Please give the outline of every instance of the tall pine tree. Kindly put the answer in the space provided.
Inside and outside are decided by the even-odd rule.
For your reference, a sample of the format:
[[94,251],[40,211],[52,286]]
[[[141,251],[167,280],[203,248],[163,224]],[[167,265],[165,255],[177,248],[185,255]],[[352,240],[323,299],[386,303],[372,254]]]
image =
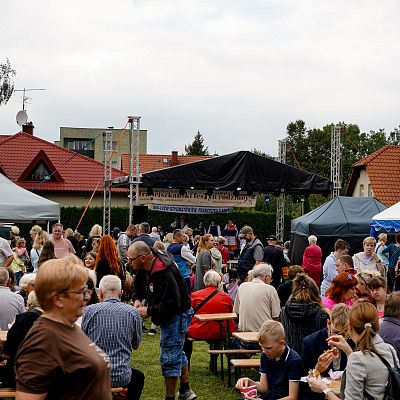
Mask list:
[[201,155],[199,156],[209,155],[208,147],[204,147],[204,141],[203,137],[200,132],[201,131],[198,131],[192,143],[187,145],[185,148],[186,155]]

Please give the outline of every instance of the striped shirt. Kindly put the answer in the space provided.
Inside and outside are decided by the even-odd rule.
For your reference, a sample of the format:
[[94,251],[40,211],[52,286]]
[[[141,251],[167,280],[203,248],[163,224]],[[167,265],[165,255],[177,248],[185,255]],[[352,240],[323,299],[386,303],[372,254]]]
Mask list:
[[91,305],[85,308],[81,326],[84,333],[109,356],[111,363],[111,378],[113,387],[124,386],[128,385],[131,379],[131,357],[132,347],[136,347],[140,344],[142,336],[142,321],[137,310],[132,306],[121,302],[119,298],[109,296],[103,302]]

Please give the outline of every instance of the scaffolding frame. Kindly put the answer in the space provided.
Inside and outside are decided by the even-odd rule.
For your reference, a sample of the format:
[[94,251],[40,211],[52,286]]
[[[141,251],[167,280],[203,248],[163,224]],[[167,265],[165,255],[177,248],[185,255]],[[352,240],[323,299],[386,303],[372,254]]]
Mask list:
[[332,126],[331,133],[331,174],[330,178],[333,183],[333,187],[331,195],[332,198],[339,196],[341,188],[341,137],[342,127],[335,125],[337,126]]
[[141,175],[140,174],[140,161],[139,157],[140,151],[140,116],[128,116],[128,120],[130,125],[129,137],[130,143],[130,157],[129,190],[129,225],[131,225],[133,220],[133,216],[134,206],[138,206],[140,203],[140,195],[139,188]]
[[[285,197],[284,188],[280,188],[280,193],[277,200],[276,221],[276,235],[279,242],[282,242],[284,238],[284,224],[285,202]],[[287,138],[278,141],[278,161],[286,165],[287,147]]]
[[111,161],[112,147],[112,130],[106,130],[102,132],[103,136],[104,174],[103,204],[103,231],[105,235],[109,235],[111,231],[111,199],[112,177],[112,165]]
[[112,179],[112,164],[111,160],[112,150],[112,131],[103,131],[104,170],[103,223],[103,230],[104,234],[111,234],[111,201],[112,187],[125,186],[128,184],[129,188],[129,225],[132,224],[133,218],[134,206],[140,205],[139,186],[141,182],[140,165],[140,161],[139,157],[140,151],[140,116],[127,116],[130,127],[129,132],[130,161],[129,168],[129,176]]

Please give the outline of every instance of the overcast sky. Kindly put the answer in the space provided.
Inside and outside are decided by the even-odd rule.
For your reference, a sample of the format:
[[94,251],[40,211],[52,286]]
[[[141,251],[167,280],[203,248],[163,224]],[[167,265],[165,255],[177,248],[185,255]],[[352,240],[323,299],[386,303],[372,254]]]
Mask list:
[[[396,0],[363,1],[285,0],[113,0],[46,0],[1,0],[0,63],[5,62],[7,56],[16,72],[15,88],[46,88],[45,92],[30,92],[27,112],[35,127],[35,135],[51,141],[59,139],[59,126],[84,127],[124,127],[128,115],[141,115],[141,128],[148,130],[148,153],[169,153],[173,148],[184,153],[184,145],[191,142],[199,129],[210,151],[224,154],[239,150],[259,149],[275,155],[277,151],[277,141],[285,136],[286,124],[297,119],[304,119],[308,127],[321,127],[327,123],[343,121],[357,124],[366,131],[384,128],[389,131],[400,124],[399,33],[400,2]],[[22,94],[16,92],[7,105],[0,107],[0,133],[11,134],[20,130],[15,121],[16,114],[22,107]]]

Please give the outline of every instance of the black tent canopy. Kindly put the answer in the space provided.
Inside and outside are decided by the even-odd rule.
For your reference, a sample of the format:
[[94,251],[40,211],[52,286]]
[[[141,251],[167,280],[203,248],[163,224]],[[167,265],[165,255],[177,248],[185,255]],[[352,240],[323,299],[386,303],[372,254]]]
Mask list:
[[339,238],[346,240],[351,246],[351,254],[362,250],[362,240],[369,235],[370,225],[370,221],[373,216],[387,208],[386,206],[373,197],[352,197],[338,196],[314,210],[298,218],[291,221],[291,235],[290,256],[292,263],[301,265],[303,253],[308,244],[308,235],[316,235],[318,239],[318,245],[322,248],[323,254],[323,261],[333,250],[335,241]]
[[150,188],[161,188],[208,189],[233,191],[237,190],[270,193],[274,192],[278,193],[283,189],[285,193],[294,194],[327,193],[331,190],[331,182],[327,179],[319,176],[281,163],[248,151],[239,151],[233,153],[204,160],[145,173],[143,173],[141,187]]

